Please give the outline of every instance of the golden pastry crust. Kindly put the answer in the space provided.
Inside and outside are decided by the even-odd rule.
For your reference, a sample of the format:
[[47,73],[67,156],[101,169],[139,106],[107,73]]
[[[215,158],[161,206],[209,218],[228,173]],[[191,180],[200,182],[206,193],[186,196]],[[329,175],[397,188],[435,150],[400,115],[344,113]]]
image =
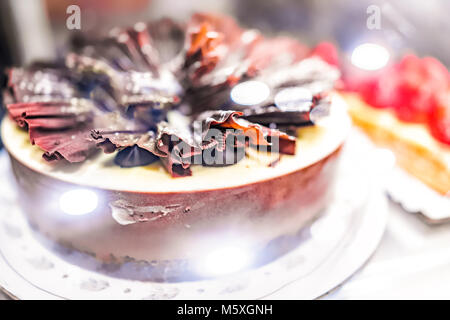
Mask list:
[[430,135],[426,126],[419,124],[406,123],[397,119],[393,113],[388,110],[374,108],[363,101],[358,94],[347,93],[342,95],[347,102],[349,107],[349,112],[355,125],[356,125],[366,132],[377,145],[391,149],[394,153],[396,157],[398,165],[417,178],[438,192],[444,195],[450,196],[450,147],[444,144],[439,142]]

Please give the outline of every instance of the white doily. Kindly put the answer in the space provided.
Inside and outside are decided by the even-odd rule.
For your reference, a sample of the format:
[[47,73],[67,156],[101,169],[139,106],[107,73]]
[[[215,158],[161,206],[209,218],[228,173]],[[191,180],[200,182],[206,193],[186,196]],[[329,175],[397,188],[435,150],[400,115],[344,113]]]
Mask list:
[[438,223],[450,221],[450,193],[448,196],[444,196],[438,193],[423,183],[400,168],[396,167],[392,171],[386,183],[386,188],[391,198],[402,206],[407,212],[422,214],[428,223]]

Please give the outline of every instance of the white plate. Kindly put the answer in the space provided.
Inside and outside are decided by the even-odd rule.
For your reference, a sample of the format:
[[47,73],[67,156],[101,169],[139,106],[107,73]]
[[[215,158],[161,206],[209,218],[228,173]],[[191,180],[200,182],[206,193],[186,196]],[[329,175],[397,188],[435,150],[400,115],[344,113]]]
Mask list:
[[378,152],[359,135],[355,133],[348,142],[344,151],[335,198],[324,214],[302,233],[307,236],[295,250],[260,268],[210,280],[170,283],[145,282],[116,278],[97,272],[80,268],[52,251],[35,239],[24,216],[16,206],[17,196],[13,191],[13,180],[9,171],[8,159],[3,152],[0,156],[0,166],[6,178],[0,187],[0,286],[11,295],[19,299],[264,299],[312,299],[322,296],[343,282],[362,266],[375,250],[382,236],[387,220],[387,212],[386,199],[380,190],[378,177],[386,169],[381,166]]

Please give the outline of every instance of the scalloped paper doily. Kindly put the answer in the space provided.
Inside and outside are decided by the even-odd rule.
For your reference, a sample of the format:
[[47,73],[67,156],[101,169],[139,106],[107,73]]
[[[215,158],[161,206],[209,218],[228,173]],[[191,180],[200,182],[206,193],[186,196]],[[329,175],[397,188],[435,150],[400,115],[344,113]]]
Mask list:
[[395,167],[387,178],[386,189],[392,200],[398,203],[407,211],[413,213],[419,213],[424,217],[426,221],[433,224],[446,222],[450,221],[450,193],[446,196],[440,194],[429,187],[416,178],[412,176],[402,169],[398,167]]

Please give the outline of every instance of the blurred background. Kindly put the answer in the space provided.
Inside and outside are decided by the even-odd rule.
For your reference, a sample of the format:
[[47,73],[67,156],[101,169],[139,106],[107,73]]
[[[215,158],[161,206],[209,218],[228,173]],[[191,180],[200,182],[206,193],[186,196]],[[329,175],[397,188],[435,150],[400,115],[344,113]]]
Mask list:
[[[0,67],[25,64],[35,59],[52,58],[63,46],[68,33],[75,31],[66,28],[66,20],[69,15],[66,11],[69,5],[77,4],[81,10],[81,32],[105,32],[114,26],[131,25],[138,21],[144,21],[166,16],[182,21],[187,19],[194,11],[207,11],[220,12],[232,15],[244,26],[261,29],[265,33],[287,33],[300,39],[312,46],[322,40],[330,40],[339,46],[343,53],[348,53],[360,43],[369,42],[380,43],[389,49],[393,55],[399,55],[411,50],[420,55],[430,55],[434,56],[449,66],[450,62],[450,46],[445,36],[450,34],[450,23],[448,16],[450,9],[450,0],[409,0],[380,1],[376,0],[362,1],[338,0],[250,0],[243,1],[231,0],[194,0],[188,1],[166,0],[78,0],[2,0],[0,4]],[[369,28],[366,23],[370,15],[367,10],[375,6],[380,10],[380,21],[379,28]]]

